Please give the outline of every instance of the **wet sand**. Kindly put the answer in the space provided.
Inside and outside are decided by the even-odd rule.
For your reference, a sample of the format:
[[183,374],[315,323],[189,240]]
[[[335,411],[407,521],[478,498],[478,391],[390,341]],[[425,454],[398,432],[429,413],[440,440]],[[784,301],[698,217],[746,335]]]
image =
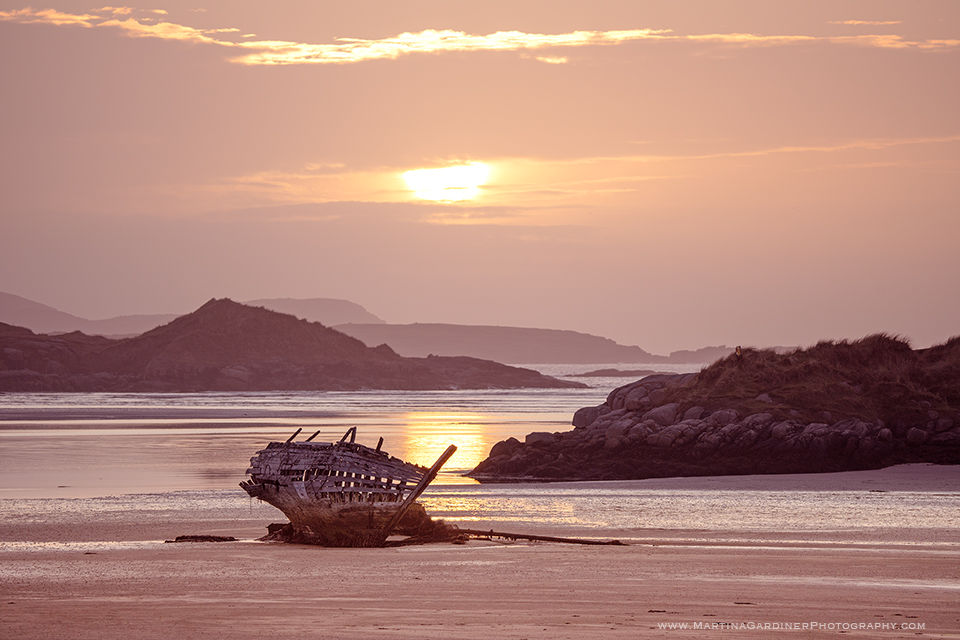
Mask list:
[[[204,517],[175,513],[143,523],[132,513],[92,523],[75,514],[58,522],[0,522],[0,638],[512,638],[634,638],[719,636],[728,638],[917,637],[960,638],[960,534],[956,530],[891,528],[879,536],[860,531],[836,532],[742,531],[733,523],[726,531],[647,531],[631,546],[587,547],[561,544],[487,541],[372,550],[332,549],[252,542],[272,515],[253,510],[247,519]],[[957,467],[908,466],[879,471],[821,475],[639,481],[728,488],[787,488],[793,483],[829,491],[865,489],[958,492]],[[182,534],[234,535],[241,543],[162,544],[161,540]],[[546,530],[541,525],[535,533],[570,536],[569,529]],[[660,628],[671,625],[689,624],[687,631]]]

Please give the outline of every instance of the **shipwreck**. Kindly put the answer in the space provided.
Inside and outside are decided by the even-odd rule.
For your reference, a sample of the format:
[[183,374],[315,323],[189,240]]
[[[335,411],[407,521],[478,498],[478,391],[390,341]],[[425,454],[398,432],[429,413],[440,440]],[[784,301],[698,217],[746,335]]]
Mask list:
[[248,476],[240,485],[250,496],[266,502],[282,511],[290,521],[283,539],[303,543],[342,547],[383,547],[391,535],[398,534],[414,538],[442,538],[447,527],[442,522],[432,520],[416,500],[433,480],[442,466],[457,449],[451,444],[430,468],[403,461],[381,450],[383,437],[375,449],[355,442],[357,427],[351,427],[338,442],[314,442],[319,430],[304,441],[294,442],[300,428],[286,442],[272,442],[251,458]]

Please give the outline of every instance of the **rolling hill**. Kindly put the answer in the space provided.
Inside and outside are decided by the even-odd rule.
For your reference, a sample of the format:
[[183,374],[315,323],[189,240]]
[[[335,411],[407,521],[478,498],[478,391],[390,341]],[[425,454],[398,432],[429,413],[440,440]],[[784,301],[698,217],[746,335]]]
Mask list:
[[195,311],[136,337],[116,340],[76,332],[55,336],[38,335],[24,328],[0,325],[0,391],[149,391],[308,390],[500,388],[540,387],[547,388],[575,387],[581,384],[549,378],[534,371],[468,357],[404,358],[385,345],[373,348],[333,329],[288,315],[223,299],[213,299]]

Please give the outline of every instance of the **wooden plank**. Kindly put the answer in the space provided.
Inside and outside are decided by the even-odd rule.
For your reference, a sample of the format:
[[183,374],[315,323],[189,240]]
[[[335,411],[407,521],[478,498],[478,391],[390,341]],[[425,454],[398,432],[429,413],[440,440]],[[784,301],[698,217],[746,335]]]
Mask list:
[[400,521],[403,515],[421,494],[435,477],[445,462],[456,452],[457,448],[455,445],[450,445],[441,455],[434,464],[429,471],[421,480],[414,491],[407,496],[390,521],[381,531],[379,542],[376,546],[383,546],[392,531]]
[[[391,480],[404,480],[408,482],[418,481],[423,478],[423,473],[416,470],[404,469],[398,469],[390,465],[380,464],[370,464],[365,461],[348,459],[337,459],[332,456],[310,456],[297,459],[296,464],[292,464],[287,460],[262,460],[251,468],[252,473],[262,475],[274,475],[301,476],[305,470],[316,469],[323,470],[338,477],[348,477],[362,476],[387,478]],[[354,476],[346,476],[346,474],[354,474]],[[328,475],[324,473],[318,475]]]
[[388,460],[381,461],[350,451],[332,451],[302,452],[297,458],[298,467],[308,466],[313,467],[327,467],[364,473],[368,475],[376,475],[394,477],[420,478],[425,471],[411,464],[400,461],[392,462]]

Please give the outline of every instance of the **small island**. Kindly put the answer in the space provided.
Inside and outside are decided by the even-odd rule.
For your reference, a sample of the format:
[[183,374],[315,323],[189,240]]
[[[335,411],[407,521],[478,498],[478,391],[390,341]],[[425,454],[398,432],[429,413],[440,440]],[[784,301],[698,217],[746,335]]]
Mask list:
[[602,405],[580,409],[573,417],[574,430],[558,433],[530,433],[523,443],[514,438],[497,443],[469,476],[487,482],[546,480],[639,479],[661,477],[826,472],[873,469],[904,463],[960,464],[960,336],[928,349],[913,350],[905,340],[881,334],[850,342],[822,342],[811,348],[784,352],[745,348],[714,363],[697,374],[653,375],[613,390]]
[[652,370],[629,370],[607,369],[598,370],[576,374],[569,374],[563,377],[617,377],[646,376],[663,373],[663,372]]

